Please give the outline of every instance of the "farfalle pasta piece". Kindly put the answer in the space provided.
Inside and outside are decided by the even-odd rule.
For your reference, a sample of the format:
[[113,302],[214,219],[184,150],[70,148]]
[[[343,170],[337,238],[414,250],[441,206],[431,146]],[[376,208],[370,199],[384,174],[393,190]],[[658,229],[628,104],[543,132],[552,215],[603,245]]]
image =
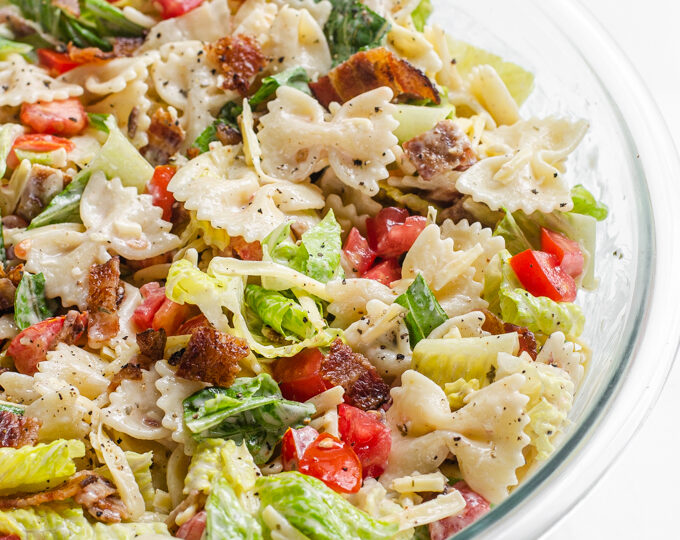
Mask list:
[[542,348],[537,356],[535,361],[559,367],[569,374],[575,388],[578,388],[585,373],[585,368],[586,356],[582,350],[579,350],[575,344],[566,340],[565,335],[561,332],[555,332],[549,336]]
[[392,91],[385,87],[365,93],[340,106],[332,105],[331,115],[327,114],[315,99],[300,91],[289,87],[280,87],[277,92],[277,99],[268,105],[269,113],[260,119],[261,127],[258,136],[263,152],[262,168],[269,175],[294,181],[300,181],[329,164],[340,181],[373,197],[379,191],[378,180],[388,177],[387,165],[395,160],[391,148],[398,142],[392,131],[399,125],[393,117],[394,106],[390,104]]
[[442,69],[443,64],[430,42],[426,39],[424,35],[413,28],[397,24],[393,24],[387,36],[386,44],[388,49],[395,53],[401,58],[416,66],[426,74],[431,77]]
[[59,343],[55,350],[47,352],[47,359],[38,364],[38,371],[61,380],[76,387],[81,395],[93,400],[105,393],[109,385],[109,380],[104,376],[106,363],[98,356],[76,346]]
[[362,353],[376,368],[379,374],[384,378],[389,379],[399,376],[411,366],[411,349],[409,341],[409,334],[404,319],[407,311],[398,304],[387,305],[376,299],[368,301],[366,305],[366,314],[347,328],[344,333],[345,339],[354,351]]
[[331,54],[322,28],[306,9],[295,9],[288,5],[284,5],[278,12],[269,31],[269,38],[264,53],[269,56],[278,60],[271,64],[271,69],[277,72],[293,67],[303,67],[313,80],[320,74],[324,74],[331,68]]
[[243,236],[247,242],[264,239],[273,229],[286,222],[309,218],[308,211],[323,208],[324,201],[319,189],[308,183],[294,184],[287,182],[276,182],[260,186],[258,175],[248,166],[239,154],[240,147],[219,147],[199,156],[178,170],[168,187],[178,201],[185,202],[185,209],[196,211],[198,220],[210,222],[213,227],[225,230],[231,236]]
[[474,67],[468,77],[468,91],[484,108],[491,116],[498,125],[511,125],[520,120],[519,107],[505,84],[495,69],[489,65],[482,65]]
[[538,211],[549,213],[555,210],[570,211],[573,207],[569,186],[563,177],[566,159],[576,148],[587,131],[588,125],[586,121],[577,121],[551,117],[544,119],[532,119],[518,122],[511,126],[503,126],[482,136],[482,150],[488,156],[466,171],[458,178],[456,186],[459,191],[472,196],[475,201],[485,203],[493,210],[504,208],[512,212],[520,209],[528,214]]
[[330,1],[326,0],[272,0],[275,5],[282,7],[286,4],[297,10],[304,10],[308,11],[318,24],[320,28],[324,28],[325,25],[333,8],[333,6]]
[[116,430],[142,440],[158,440],[170,437],[171,432],[163,426],[164,411],[158,407],[156,403],[160,396],[155,384],[159,378],[159,374],[154,370],[143,370],[141,380],[123,380],[115,391],[109,394],[110,405],[102,409],[102,420],[104,424]]
[[350,278],[341,280],[333,280],[326,285],[326,291],[333,300],[328,307],[328,312],[335,316],[333,325],[340,328],[345,328],[367,314],[366,305],[372,299],[380,300],[385,304],[392,304],[397,294],[388,287],[377,281],[369,279]]
[[28,63],[20,54],[10,54],[0,64],[0,106],[17,106],[23,103],[34,103],[38,101],[48,101],[63,100],[68,98],[83,95],[83,90],[80,86],[50,77],[44,69],[34,64]]
[[474,263],[485,252],[479,243],[468,249],[456,250],[452,238],[441,238],[440,229],[437,225],[431,224],[426,227],[416,240],[404,259],[402,267],[402,279],[392,286],[399,292],[405,291],[420,272],[449,318],[487,307],[487,303],[481,299],[483,284],[474,280],[476,270]]
[[270,35],[269,31],[276,17],[280,6],[275,2],[267,2],[267,0],[246,0],[239,8],[233,19],[233,28],[232,35],[238,35],[245,34],[255,37],[261,46],[265,46],[270,40]]

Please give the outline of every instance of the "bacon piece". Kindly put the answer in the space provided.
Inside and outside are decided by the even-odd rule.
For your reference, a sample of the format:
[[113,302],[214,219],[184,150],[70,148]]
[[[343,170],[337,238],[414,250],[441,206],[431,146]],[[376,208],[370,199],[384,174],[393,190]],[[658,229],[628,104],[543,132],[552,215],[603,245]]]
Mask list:
[[89,314],[88,337],[88,342],[91,346],[103,343],[116,336],[120,328],[118,313],[118,303],[120,283],[120,272],[119,259],[115,257],[110,259],[104,264],[94,265],[90,268],[88,297],[87,301]]
[[143,38],[117,37],[114,41],[112,51],[104,51],[97,47],[91,47],[81,48],[77,47],[70,42],[67,47],[67,52],[71,60],[79,64],[86,64],[107,61],[115,58],[132,56],[136,50],[140,47],[143,42]]
[[382,379],[373,365],[362,355],[353,351],[338,338],[332,344],[329,353],[321,363],[321,376],[324,381],[331,386],[341,385],[345,390],[345,399],[346,403],[364,410],[370,410],[377,409],[390,398],[389,387]]
[[139,150],[153,165],[163,165],[168,163],[170,157],[178,152],[185,137],[185,133],[178,120],[174,118],[170,112],[162,108],[158,108],[153,114],[151,118],[151,123],[147,131],[148,135],[148,144]]
[[249,348],[243,340],[216,330],[212,327],[200,326],[194,330],[185,350],[180,359],[177,375],[185,379],[201,381],[220,386],[228,387],[233,383],[235,376],[240,369],[238,362],[249,354]]
[[29,175],[16,208],[16,214],[29,222],[44,210],[53,197],[64,189],[66,183],[64,173],[56,169],[38,164],[34,164],[31,168]]
[[142,355],[153,361],[157,361],[163,358],[167,341],[167,336],[165,330],[162,328],[158,330],[149,329],[136,334],[136,341]]
[[408,157],[424,180],[430,180],[437,175],[449,171],[465,171],[478,161],[468,136],[451,120],[443,120],[430,130],[404,143],[403,147]]
[[2,224],[3,228],[8,229],[19,228],[23,228],[28,226],[28,221],[21,217],[14,214],[11,214],[6,216],[2,217]]
[[149,369],[150,365],[146,366],[143,368],[141,364],[136,362],[130,362],[121,367],[119,371],[114,374],[107,389],[109,393],[116,390],[123,380],[131,380],[136,381],[142,379],[142,373],[143,369]]
[[251,84],[251,79],[265,67],[266,59],[257,40],[249,35],[240,35],[223,37],[213,44],[208,45],[207,51],[210,60],[219,65],[221,72],[226,76],[222,88],[229,90],[235,90],[245,97]]
[[12,412],[4,410],[0,412],[0,447],[9,447],[18,448],[24,446],[36,444],[38,437],[38,433],[41,423],[40,421],[32,417],[22,416]]
[[537,356],[537,343],[534,334],[527,328],[504,322],[494,314],[487,310],[483,310],[485,317],[485,321],[482,326],[482,330],[486,331],[493,335],[508,333],[518,332],[520,352],[527,352],[534,361]]
[[378,48],[365,51],[360,51],[322,77],[316,82],[308,84],[317,99],[325,108],[332,102],[344,103],[359,95],[374,89],[386,86],[390,87],[393,91],[395,99],[427,99],[437,104],[441,101],[438,91],[432,82],[418,69],[407,61],[400,59],[385,48]]
[[200,327],[206,326],[207,327],[212,327],[212,325],[206,317],[202,313],[185,321],[177,330],[176,335],[183,335],[192,334],[194,330]]
[[258,261],[262,261],[263,253],[261,243],[256,240],[252,242],[246,242],[242,236],[231,237],[230,244],[234,252],[243,260]]
[[88,325],[88,321],[89,317],[87,312],[83,313],[70,309],[64,317],[63,324],[54,339],[54,341],[48,350],[53,350],[60,343],[64,343],[68,345],[73,345],[78,341],[84,332]]
[[63,484],[53,489],[33,494],[23,494],[10,497],[0,498],[0,510],[24,508],[55,501],[61,501],[71,498],[81,505],[95,518],[100,521],[110,523],[116,523],[129,517],[126,507],[118,497],[115,486],[109,481],[93,471],[80,471],[72,476]]
[[13,307],[15,297],[16,287],[9,278],[0,278],[0,312],[5,311]]
[[242,136],[240,132],[232,127],[222,123],[218,123],[216,127],[216,137],[223,145],[228,146],[234,145],[238,144],[242,142]]
[[201,511],[195,515],[189,520],[182,524],[176,533],[176,537],[185,540],[201,540],[206,527],[207,517],[206,511]]

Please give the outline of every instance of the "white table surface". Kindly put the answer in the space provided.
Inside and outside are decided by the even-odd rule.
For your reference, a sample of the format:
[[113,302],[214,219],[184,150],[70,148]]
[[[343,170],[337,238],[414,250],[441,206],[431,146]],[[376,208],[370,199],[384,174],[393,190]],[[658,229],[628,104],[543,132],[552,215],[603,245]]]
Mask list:
[[[673,370],[662,395],[642,428],[629,444],[624,452],[591,493],[584,498],[577,507],[548,533],[542,540],[579,540],[602,539],[633,540],[680,539],[678,520],[680,516],[680,426],[677,419],[680,408],[680,359]],[[590,0],[585,2],[627,55],[643,78],[665,116],[676,144],[680,149],[680,0]],[[655,359],[649,358],[650,365]]]

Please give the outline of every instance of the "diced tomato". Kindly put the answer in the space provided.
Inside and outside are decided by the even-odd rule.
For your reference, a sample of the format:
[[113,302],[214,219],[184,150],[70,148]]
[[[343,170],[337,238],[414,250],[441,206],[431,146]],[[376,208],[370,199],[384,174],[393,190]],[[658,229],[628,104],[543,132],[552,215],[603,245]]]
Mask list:
[[163,19],[166,19],[180,16],[194,9],[202,4],[203,0],[155,0],[160,6]]
[[20,118],[22,123],[38,133],[45,133],[70,136],[80,133],[87,125],[88,119],[82,104],[77,98],[72,98],[64,100],[48,102],[24,103],[21,107]]
[[[38,364],[46,359],[47,352],[53,348],[63,328],[66,316],[61,316],[44,320],[25,329],[12,339],[8,348],[7,353],[14,361],[16,369],[21,373],[27,375],[32,375],[37,372]],[[81,313],[79,317],[83,330],[87,327],[87,313]],[[70,337],[74,342],[81,337],[83,331],[78,334]]]
[[166,165],[156,166],[153,176],[146,186],[146,192],[152,196],[152,203],[156,206],[161,208],[163,212],[162,219],[166,221],[170,221],[172,217],[172,207],[175,201],[173,194],[167,190],[167,186],[174,175],[176,171],[175,167]]
[[577,278],[583,272],[584,262],[584,256],[579,244],[564,235],[542,227],[541,232],[541,250],[556,256],[560,265],[566,273],[575,278]]
[[190,334],[197,328],[212,325],[202,313],[185,321],[176,331],[176,335],[185,335]]
[[15,139],[12,147],[7,159],[7,165],[11,168],[15,168],[20,163],[14,150],[21,150],[35,152],[40,152],[44,153],[54,151],[63,148],[68,152],[73,151],[76,147],[70,140],[52,135],[46,134],[25,134],[19,136]]
[[185,540],[201,540],[206,527],[207,515],[206,511],[201,511],[195,515],[181,526],[176,533],[176,537]]
[[382,422],[378,413],[372,412],[366,412],[358,408],[343,403],[338,406],[339,428],[341,439],[350,445],[361,461],[364,478],[371,477],[377,478],[385,471],[391,447],[391,440],[390,429]]
[[230,239],[230,246],[240,259],[254,261],[261,261],[263,256],[262,246],[260,242],[256,240],[252,242],[246,242],[242,236],[235,236]]
[[141,286],[140,291],[144,301],[133,311],[132,320],[140,331],[146,330],[152,328],[154,316],[166,299],[165,290],[158,282],[152,282]]
[[282,442],[281,453],[283,468],[285,471],[297,470],[299,462],[307,449],[317,438],[319,434],[317,430],[310,426],[306,426],[299,429],[289,428],[284,435]]
[[460,531],[480,518],[490,510],[490,503],[480,495],[469,488],[465,482],[461,481],[452,486],[460,492],[465,501],[466,505],[463,511],[458,515],[445,518],[439,521],[429,524],[430,540],[447,540]]
[[556,256],[551,254],[540,251],[527,250],[514,256],[510,260],[510,264],[522,285],[531,295],[547,297],[558,302],[571,302],[575,300],[577,291],[574,279],[562,269]]
[[292,400],[302,402],[326,390],[327,386],[321,376],[321,364],[324,356],[317,348],[312,349],[306,349],[292,357],[279,359],[274,366],[274,377],[278,383],[284,398]]
[[179,304],[167,298],[166,297],[163,303],[156,312],[153,318],[152,327],[155,331],[163,328],[168,336],[177,335],[177,331],[182,324],[191,315],[192,306],[188,304]]
[[349,445],[328,433],[322,433],[315,441],[310,444],[299,461],[298,467],[300,472],[322,480],[326,485],[337,492],[344,493],[357,493],[362,485],[362,469],[360,460]]
[[388,259],[377,264],[360,276],[366,279],[373,279],[383,284],[388,286],[393,282],[401,279],[401,268],[398,261],[395,259]]
[[404,209],[392,207],[382,209],[375,218],[368,218],[366,222],[369,247],[374,250],[379,257],[388,258],[397,257],[408,251],[427,224],[426,218],[419,216],[409,216],[408,211]]
[[345,255],[352,265],[353,269],[361,275],[370,269],[377,256],[377,254],[371,248],[366,238],[363,237],[357,228],[352,228],[346,240],[343,250]]
[[69,71],[81,65],[79,62],[72,60],[69,54],[65,52],[59,52],[49,49],[41,48],[36,50],[40,65],[46,68],[52,76],[57,76]]

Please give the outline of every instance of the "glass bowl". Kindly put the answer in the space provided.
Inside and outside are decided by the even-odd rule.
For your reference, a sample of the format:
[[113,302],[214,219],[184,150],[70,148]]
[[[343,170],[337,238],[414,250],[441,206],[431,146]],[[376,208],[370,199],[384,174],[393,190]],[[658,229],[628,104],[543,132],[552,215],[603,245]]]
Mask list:
[[523,0],[515,3],[502,0],[434,0],[435,11],[431,21],[442,25],[453,36],[492,51],[531,70],[536,75],[536,89],[522,109],[523,116],[563,115],[588,119],[590,132],[569,162],[567,173],[572,184],[582,183],[610,207],[610,215],[598,228],[597,273],[601,281],[598,291],[579,294],[588,320],[583,338],[592,348],[592,360],[569,417],[571,422],[552,457],[530,473],[506,501],[456,536],[456,540],[482,536],[501,539],[536,538],[558,522],[590,489],[615,460],[644,419],[660,393],[676,353],[680,332],[680,312],[674,303],[680,298],[680,280],[673,274],[680,271],[680,252],[668,239],[680,239],[679,220],[672,204],[680,201],[680,166],[665,124],[646,89],[618,49],[580,3],[573,0]]

